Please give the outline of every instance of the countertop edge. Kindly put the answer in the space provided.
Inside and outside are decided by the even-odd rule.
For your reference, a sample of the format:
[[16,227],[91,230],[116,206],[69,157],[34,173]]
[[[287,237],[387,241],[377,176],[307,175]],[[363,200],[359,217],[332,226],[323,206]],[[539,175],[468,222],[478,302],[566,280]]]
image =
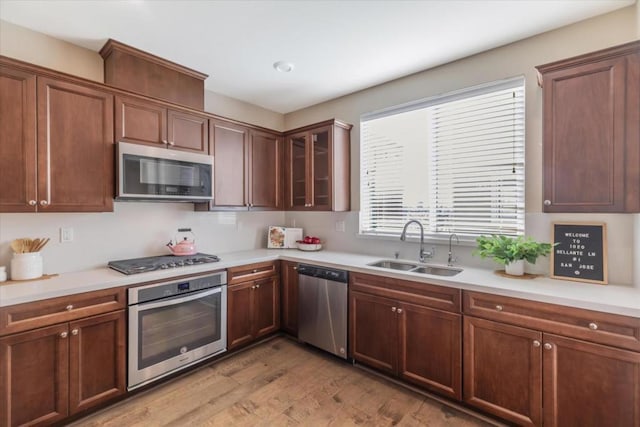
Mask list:
[[127,276],[106,267],[67,273],[49,279],[12,284],[0,284],[0,307],[4,307],[120,286],[137,286],[150,282],[222,270],[236,266],[268,261],[281,260],[313,264],[333,268],[412,281],[518,298],[640,318],[640,289],[628,286],[591,284],[540,277],[525,280],[502,277],[489,270],[463,267],[464,271],[457,276],[445,278],[437,276],[395,271],[366,265],[385,257],[329,251],[309,252],[277,249],[257,249],[220,254],[221,262],[181,268],[177,270],[164,270]]

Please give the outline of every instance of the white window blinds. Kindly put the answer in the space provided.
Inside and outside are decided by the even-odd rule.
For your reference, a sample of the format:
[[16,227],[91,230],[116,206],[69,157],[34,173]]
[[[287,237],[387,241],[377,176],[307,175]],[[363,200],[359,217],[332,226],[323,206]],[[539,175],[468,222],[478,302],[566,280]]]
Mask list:
[[361,120],[361,199],[360,234],[398,236],[408,219],[419,219],[431,235],[455,233],[472,237],[484,234],[524,235],[524,78],[517,78],[476,87],[364,115]]

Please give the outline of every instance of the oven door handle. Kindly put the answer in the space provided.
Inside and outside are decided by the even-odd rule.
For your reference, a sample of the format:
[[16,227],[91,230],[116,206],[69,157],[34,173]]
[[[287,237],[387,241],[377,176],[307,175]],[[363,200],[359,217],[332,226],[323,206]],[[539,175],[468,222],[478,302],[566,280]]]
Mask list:
[[175,305],[194,300],[207,296],[219,293],[222,293],[223,290],[221,286],[215,288],[204,291],[196,292],[187,296],[181,297],[176,297],[153,302],[147,303],[138,304],[138,311],[143,311],[160,307],[165,307]]

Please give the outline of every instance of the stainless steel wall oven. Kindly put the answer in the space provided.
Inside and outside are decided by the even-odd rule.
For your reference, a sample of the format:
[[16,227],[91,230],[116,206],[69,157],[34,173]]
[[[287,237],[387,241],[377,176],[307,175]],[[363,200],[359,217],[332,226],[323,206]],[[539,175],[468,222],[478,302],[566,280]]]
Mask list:
[[179,280],[175,280],[128,289],[129,318],[128,329],[128,389],[133,389],[208,357],[226,351],[226,337],[227,301],[226,271]]

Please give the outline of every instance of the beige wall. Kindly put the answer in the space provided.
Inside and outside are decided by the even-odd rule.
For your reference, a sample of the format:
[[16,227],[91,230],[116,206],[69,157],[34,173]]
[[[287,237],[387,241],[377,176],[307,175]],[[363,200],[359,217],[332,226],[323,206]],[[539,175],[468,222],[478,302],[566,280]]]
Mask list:
[[[537,83],[535,66],[557,60],[635,40],[638,36],[640,5],[635,5],[620,10],[435,68],[295,112],[285,115],[285,127],[288,129],[333,117],[355,124],[352,131],[351,162],[351,208],[356,212],[359,208],[359,117],[364,113],[458,89],[513,76],[524,75],[526,82],[526,233],[537,239],[549,241],[552,221],[600,221],[608,223],[609,282],[640,287],[640,272],[634,272],[640,253],[640,240],[628,231],[637,227],[633,215],[554,215],[542,213],[542,95]],[[358,238],[357,215],[333,214],[334,220],[323,218],[323,223],[330,224],[323,230],[330,240],[339,241],[355,250],[393,256],[393,251],[400,250],[401,254],[415,258],[416,244]],[[311,215],[287,213],[287,223],[314,229],[319,219]],[[470,247],[460,249],[462,263],[477,264],[477,260],[472,257]],[[529,267],[530,271],[548,273],[548,262],[543,261]],[[345,233],[335,233],[334,221],[345,221],[347,226]],[[446,247],[441,244],[435,261],[446,262]]]
[[[77,76],[104,83],[103,60],[98,53],[20,26],[15,25],[6,21],[0,21],[0,55],[6,56]],[[279,131],[284,130],[284,115],[245,102],[205,90],[205,111]]]
[[20,26],[15,25],[6,21],[0,21],[0,54],[6,56],[99,82],[104,82],[103,61],[98,53]]

